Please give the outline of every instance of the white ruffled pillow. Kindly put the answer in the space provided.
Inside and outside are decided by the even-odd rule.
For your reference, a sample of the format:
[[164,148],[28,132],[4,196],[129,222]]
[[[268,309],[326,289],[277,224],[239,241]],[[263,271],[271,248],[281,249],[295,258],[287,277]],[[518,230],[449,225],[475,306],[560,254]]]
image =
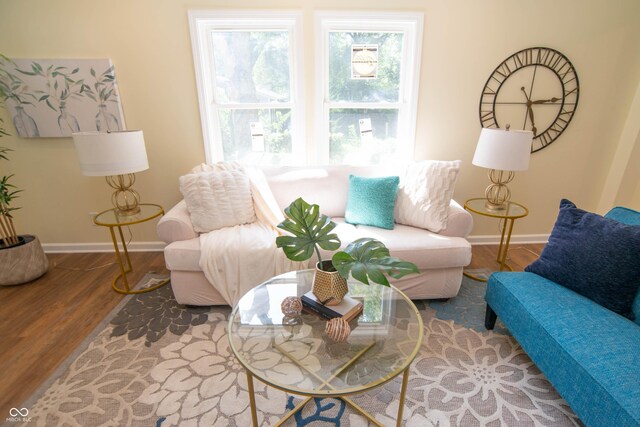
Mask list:
[[435,161],[429,160],[410,164],[400,179],[399,189],[397,195],[395,211],[395,221],[400,224],[408,225],[426,229],[438,233],[447,227],[448,210],[454,190],[455,184],[460,167],[461,161]]
[[179,182],[180,190],[184,198],[195,232],[203,233],[227,227],[255,222],[256,218],[251,191],[250,179],[243,169],[234,165],[228,164],[199,171],[180,177]]

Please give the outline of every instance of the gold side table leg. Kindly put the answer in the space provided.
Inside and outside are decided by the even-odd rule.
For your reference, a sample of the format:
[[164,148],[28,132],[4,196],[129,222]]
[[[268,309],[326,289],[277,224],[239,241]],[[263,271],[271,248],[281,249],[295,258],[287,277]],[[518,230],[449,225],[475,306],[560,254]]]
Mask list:
[[403,376],[399,404],[397,420],[396,426],[399,427],[402,425],[402,421],[404,405],[409,374],[410,366],[409,366],[403,371]]
[[[132,270],[132,267],[130,258],[127,247],[126,242],[123,235],[122,229],[121,227],[117,227],[119,232],[120,240],[122,244],[123,250],[127,263],[127,267],[126,271],[129,272]],[[127,284],[128,286],[128,281]]]
[[251,409],[252,423],[253,427],[258,427],[257,412],[256,404],[255,399],[255,395],[253,381],[253,376],[247,369],[246,371],[249,397],[250,399],[250,405]]
[[[113,279],[112,284],[112,289],[116,292],[123,294],[139,294],[149,292],[157,289],[169,283],[170,279],[164,280],[153,286],[138,290],[131,290],[126,274],[132,271],[131,261],[121,227],[117,227],[118,229],[123,248],[124,256],[124,261],[120,251],[116,236],[114,231],[114,227],[109,227],[116,256],[120,271],[120,274]],[[118,280],[122,281],[121,286],[118,286]]]
[[[123,238],[122,231],[120,227],[118,227],[119,232],[125,252],[127,260],[127,264],[128,270],[125,266],[120,252],[119,247],[114,230],[114,227],[109,227],[110,232],[112,240],[114,247],[115,254],[117,259],[120,271],[120,275],[115,278],[112,284],[113,289],[118,292],[123,293],[128,293],[130,290],[126,276],[127,272],[131,271],[131,265],[126,248],[126,243]],[[124,289],[121,289],[116,286],[117,280],[120,278],[122,278]]]
[[[506,263],[507,255],[515,219],[507,219],[502,233],[501,240],[498,255],[497,261],[500,265],[500,271],[502,271],[506,268],[511,269]],[[505,230],[506,232],[508,227],[508,231],[506,234],[506,241],[505,238]]]

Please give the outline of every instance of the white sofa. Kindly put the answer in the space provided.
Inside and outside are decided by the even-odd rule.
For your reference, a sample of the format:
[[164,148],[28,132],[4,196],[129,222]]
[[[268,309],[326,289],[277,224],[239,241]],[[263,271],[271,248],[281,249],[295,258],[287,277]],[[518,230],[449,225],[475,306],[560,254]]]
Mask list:
[[[469,264],[471,257],[471,247],[466,238],[472,229],[473,223],[471,215],[452,199],[449,207],[447,227],[438,233],[419,228],[397,224],[392,231],[374,227],[347,224],[344,220],[350,174],[369,177],[390,175],[392,171],[378,167],[330,166],[326,167],[272,167],[262,168],[279,207],[283,209],[299,196],[310,203],[319,205],[321,213],[328,215],[338,224],[335,230],[344,246],[359,237],[372,237],[381,241],[389,248],[391,255],[416,264],[421,272],[417,275],[413,274],[391,282],[413,299],[451,298],[457,295],[461,284],[463,267]],[[171,272],[171,284],[178,303],[188,305],[222,305],[226,304],[219,292],[209,283],[199,265],[200,257],[200,240],[192,225],[186,203],[182,200],[162,217],[157,226],[158,235],[167,245],[164,250],[166,266]]]

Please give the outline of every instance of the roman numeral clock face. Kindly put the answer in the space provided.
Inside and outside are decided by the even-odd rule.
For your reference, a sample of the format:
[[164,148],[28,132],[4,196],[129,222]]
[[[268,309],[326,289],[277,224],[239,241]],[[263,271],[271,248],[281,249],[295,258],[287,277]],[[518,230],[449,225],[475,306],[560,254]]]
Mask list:
[[481,96],[479,112],[482,128],[506,128],[508,124],[513,129],[531,130],[534,135],[532,146],[532,152],[538,151],[555,141],[564,131],[572,119],[578,103],[579,95],[579,83],[577,74],[572,64],[562,53],[550,48],[536,47],[522,50],[510,56],[499,65],[490,76],[485,85]]

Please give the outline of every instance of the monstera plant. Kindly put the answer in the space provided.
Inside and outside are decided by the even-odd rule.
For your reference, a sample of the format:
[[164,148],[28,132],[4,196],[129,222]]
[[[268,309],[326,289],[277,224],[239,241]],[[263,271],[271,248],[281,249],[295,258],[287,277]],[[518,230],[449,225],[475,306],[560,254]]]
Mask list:
[[331,273],[336,271],[345,281],[350,275],[355,279],[368,285],[371,281],[386,286],[390,285],[387,276],[397,279],[411,273],[419,273],[418,269],[415,264],[391,256],[389,251],[382,242],[371,238],[360,238],[348,244],[344,250],[334,253],[331,260],[322,260],[320,249],[334,251],[340,248],[341,242],[337,234],[331,233],[337,225],[328,216],[321,214],[319,206],[315,204],[311,205],[299,197],[284,210],[287,218],[277,226],[290,234],[279,236],[275,240],[277,247],[282,248],[288,259],[295,261],[307,261],[315,253],[318,259],[316,269],[322,271]]

